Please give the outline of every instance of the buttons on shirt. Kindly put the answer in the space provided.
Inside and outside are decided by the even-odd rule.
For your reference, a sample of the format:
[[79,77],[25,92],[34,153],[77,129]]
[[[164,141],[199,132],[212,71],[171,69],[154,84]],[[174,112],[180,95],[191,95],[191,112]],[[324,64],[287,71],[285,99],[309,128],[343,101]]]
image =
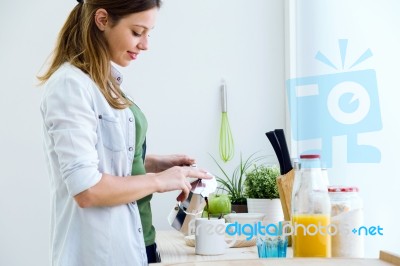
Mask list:
[[129,117],[129,121],[132,122],[133,122],[133,118],[131,117]]
[[118,85],[121,85],[123,81],[123,77],[121,73],[113,66],[111,68],[111,74],[115,81]]
[[128,149],[129,151],[133,151],[133,147],[129,147]]
[[138,232],[141,233],[142,232],[142,228],[138,228]]

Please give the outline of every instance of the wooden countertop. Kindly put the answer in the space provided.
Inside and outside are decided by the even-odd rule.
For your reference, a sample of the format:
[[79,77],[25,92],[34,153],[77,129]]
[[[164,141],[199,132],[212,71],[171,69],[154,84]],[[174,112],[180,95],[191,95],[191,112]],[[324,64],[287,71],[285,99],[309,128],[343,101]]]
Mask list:
[[[259,259],[256,246],[240,248],[231,248],[227,249],[226,253],[222,255],[212,256],[206,256],[196,255],[194,247],[187,246],[182,234],[174,230],[169,230],[165,231],[157,231],[157,238],[156,236],[157,245],[161,255],[162,264],[149,264],[158,266],[169,265],[199,265],[222,266],[226,265],[233,266],[241,266],[245,263],[252,266],[265,265],[298,265],[302,266],[325,265],[348,265],[346,266],[365,265],[370,266],[400,265],[400,259],[398,255],[392,254],[385,252],[381,252],[380,259],[357,259],[335,258],[326,259],[320,258],[297,258],[275,259]],[[291,248],[287,251],[291,255]]]

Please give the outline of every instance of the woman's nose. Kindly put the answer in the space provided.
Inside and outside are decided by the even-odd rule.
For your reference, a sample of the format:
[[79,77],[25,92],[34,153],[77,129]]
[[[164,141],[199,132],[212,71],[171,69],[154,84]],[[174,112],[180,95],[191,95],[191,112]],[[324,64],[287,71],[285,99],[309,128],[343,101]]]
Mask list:
[[138,48],[141,50],[147,50],[148,48],[148,36],[146,35],[147,36],[143,36],[138,44]]

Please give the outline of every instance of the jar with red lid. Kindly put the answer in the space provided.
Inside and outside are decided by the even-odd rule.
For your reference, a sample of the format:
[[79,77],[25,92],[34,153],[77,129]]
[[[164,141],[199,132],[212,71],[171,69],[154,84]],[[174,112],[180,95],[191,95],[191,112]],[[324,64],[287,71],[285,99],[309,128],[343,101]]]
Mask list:
[[328,188],[331,204],[331,222],[337,229],[331,238],[332,242],[332,257],[341,257],[362,258],[364,255],[364,241],[363,236],[353,233],[353,229],[360,228],[363,224],[363,203],[359,193],[359,188],[352,186],[330,186]]

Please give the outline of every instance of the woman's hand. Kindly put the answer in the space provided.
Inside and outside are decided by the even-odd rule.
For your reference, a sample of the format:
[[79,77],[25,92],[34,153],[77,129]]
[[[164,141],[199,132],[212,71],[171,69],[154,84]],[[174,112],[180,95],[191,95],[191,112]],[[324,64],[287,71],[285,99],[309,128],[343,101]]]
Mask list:
[[90,207],[115,206],[116,205],[124,204],[135,201],[155,192],[166,192],[176,190],[180,190],[181,192],[177,199],[179,201],[183,201],[188,197],[191,187],[188,177],[193,178],[209,179],[214,178],[209,174],[206,171],[191,167],[183,167],[175,166],[159,173],[151,173],[144,175],[121,177],[107,174],[103,174],[99,182],[90,188],[74,196],[79,206],[83,208]]
[[191,189],[191,185],[188,178],[193,178],[209,179],[214,178],[209,174],[206,171],[191,167],[183,167],[175,166],[162,172],[154,174],[153,178],[156,180],[157,186],[160,189],[156,192],[165,192],[175,190],[180,190],[182,191],[177,198],[178,201],[184,201],[188,196]]
[[209,174],[203,170],[187,166],[194,164],[195,160],[185,155],[167,155],[163,156],[157,155],[150,155],[146,157],[146,171],[149,172],[145,175],[130,176],[123,178],[102,173],[102,177],[96,185],[75,196],[76,200],[81,207],[111,206],[128,203],[137,200],[155,192],[166,192],[176,190],[182,191],[177,198],[178,201],[183,201],[188,197],[191,187],[188,177],[193,178],[209,179],[214,178]]
[[178,154],[175,154],[171,155],[147,155],[145,160],[145,164],[146,172],[151,173],[156,173],[164,171],[174,166],[187,166],[191,165],[195,163],[195,159],[190,157],[186,155]]

